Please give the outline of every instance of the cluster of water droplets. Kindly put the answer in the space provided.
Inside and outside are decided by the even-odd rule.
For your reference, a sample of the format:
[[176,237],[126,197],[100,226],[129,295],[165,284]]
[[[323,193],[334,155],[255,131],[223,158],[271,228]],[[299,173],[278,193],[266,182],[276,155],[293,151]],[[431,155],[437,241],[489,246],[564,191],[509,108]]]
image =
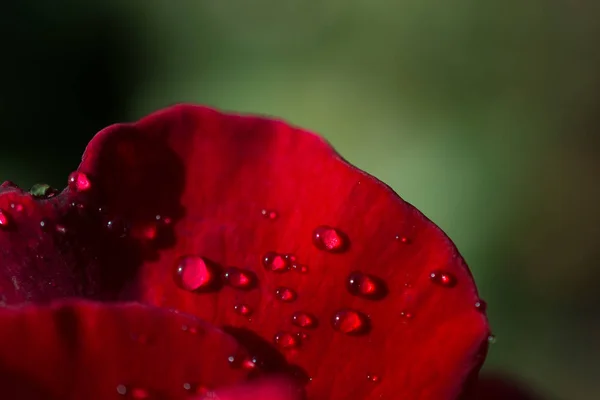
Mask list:
[[[179,258],[176,269],[176,282],[180,288],[189,291],[198,291],[215,277],[204,258],[197,255],[189,255]],[[311,330],[320,326],[316,316],[304,310],[296,310],[291,317],[291,324],[300,331],[277,331],[273,337],[273,342],[279,349],[287,351],[298,349],[309,336],[306,330]],[[347,275],[345,284],[347,290],[351,295],[372,301],[380,300],[387,295],[388,289],[384,280],[364,271],[354,270]],[[368,314],[354,308],[340,308],[331,315],[330,326],[336,331],[350,336],[367,334],[371,328],[371,320]],[[315,247],[322,251],[330,253],[342,253],[348,250],[350,245],[348,237],[341,230],[323,224],[313,230],[312,241]],[[299,262],[295,255],[268,250],[262,257],[262,265],[268,273],[282,274],[291,271],[308,274],[308,266]],[[224,269],[222,278],[225,284],[233,288],[245,290],[257,286],[255,275],[251,271],[233,267]],[[448,271],[437,269],[430,272],[428,278],[434,284],[444,288],[452,288],[458,284],[456,277]],[[298,297],[298,293],[292,287],[278,286],[273,289],[274,298],[283,303],[294,303]],[[236,303],[233,311],[240,316],[249,317],[255,311],[248,304]],[[265,219],[276,220],[279,216],[276,211],[264,209],[260,212]],[[409,310],[402,310],[397,315],[406,322],[414,319],[414,314]],[[401,245],[411,244],[411,240],[407,236],[396,235],[393,239]],[[367,376],[367,380],[374,383],[380,382],[381,376],[370,372]],[[484,300],[478,300],[475,304],[476,309],[483,312],[486,306]],[[412,284],[407,282],[406,287],[410,288]]]

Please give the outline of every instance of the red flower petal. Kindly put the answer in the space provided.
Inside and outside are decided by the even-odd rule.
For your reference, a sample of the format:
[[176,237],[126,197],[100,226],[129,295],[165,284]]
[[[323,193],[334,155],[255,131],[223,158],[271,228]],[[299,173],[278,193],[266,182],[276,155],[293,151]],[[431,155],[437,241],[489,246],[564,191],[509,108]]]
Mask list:
[[[274,120],[226,115],[204,107],[177,106],[152,115],[135,124],[115,125],[98,134],[89,146],[79,169],[92,183],[80,194],[87,207],[95,203],[132,228],[126,246],[107,248],[100,254],[104,277],[100,282],[100,290],[157,305],[177,308],[226,327],[267,364],[281,352],[311,378],[308,389],[313,398],[393,398],[456,399],[467,377],[482,364],[489,328],[470,273],[451,241],[432,223],[382,183],[346,163],[321,138]],[[136,276],[129,281],[122,266]]]
[[228,360],[229,356],[244,357],[244,350],[228,335],[195,318],[160,309],[137,304],[119,305],[104,305],[86,302],[70,302],[41,307],[35,306],[0,310],[0,392],[3,399],[19,399],[182,399],[245,380],[248,371],[242,368],[234,368]]

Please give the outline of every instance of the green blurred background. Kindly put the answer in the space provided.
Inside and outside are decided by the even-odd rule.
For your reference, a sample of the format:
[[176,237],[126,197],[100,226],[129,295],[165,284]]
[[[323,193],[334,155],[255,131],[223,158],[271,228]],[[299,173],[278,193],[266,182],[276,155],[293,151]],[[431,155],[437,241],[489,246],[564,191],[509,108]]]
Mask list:
[[203,103],[229,110],[275,115],[323,134],[350,161],[383,180],[443,228],[452,237],[468,261],[484,297],[497,340],[491,349],[485,371],[508,371],[552,399],[600,399],[600,245],[600,182],[600,119],[600,2],[595,0],[413,1],[373,0],[203,0],[174,2],[164,0],[22,1],[6,3],[0,13],[0,41],[2,45],[0,109],[0,179],[10,179],[25,187],[41,181],[63,188],[67,174],[77,166],[84,147],[96,131],[114,122],[133,120],[166,105],[184,101]]

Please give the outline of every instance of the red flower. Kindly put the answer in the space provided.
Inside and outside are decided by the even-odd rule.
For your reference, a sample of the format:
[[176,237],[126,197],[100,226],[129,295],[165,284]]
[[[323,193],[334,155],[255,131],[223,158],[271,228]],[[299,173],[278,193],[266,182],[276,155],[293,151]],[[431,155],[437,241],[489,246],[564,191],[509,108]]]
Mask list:
[[[480,300],[468,269],[452,242],[435,225],[381,182],[348,164],[320,137],[268,118],[226,115],[205,107],[175,106],[131,124],[114,125],[100,132],[89,144],[78,170],[69,177],[69,187],[58,195],[38,189],[36,198],[5,182],[0,194],[1,262],[0,289],[4,305],[31,303],[0,312],[0,392],[11,398],[102,399],[117,398],[179,398],[242,382],[249,378],[282,373],[304,388],[308,399],[458,399],[484,360],[489,332],[484,302]],[[43,305],[53,299],[70,299]],[[134,300],[146,305],[125,304]]]

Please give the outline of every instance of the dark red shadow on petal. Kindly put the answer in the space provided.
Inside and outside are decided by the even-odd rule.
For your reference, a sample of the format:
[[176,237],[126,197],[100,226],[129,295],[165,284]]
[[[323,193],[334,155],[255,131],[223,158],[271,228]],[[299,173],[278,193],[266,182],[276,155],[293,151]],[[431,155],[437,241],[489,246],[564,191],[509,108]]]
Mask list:
[[246,369],[233,367],[227,359],[234,354],[241,359],[248,358],[248,353],[232,337],[196,318],[138,304],[120,304],[106,305],[81,301],[57,303],[47,306],[27,306],[11,309],[0,309],[0,373],[0,386],[0,398],[20,400],[39,399],[143,399],[182,399],[205,390],[212,390],[245,381],[248,375]]

